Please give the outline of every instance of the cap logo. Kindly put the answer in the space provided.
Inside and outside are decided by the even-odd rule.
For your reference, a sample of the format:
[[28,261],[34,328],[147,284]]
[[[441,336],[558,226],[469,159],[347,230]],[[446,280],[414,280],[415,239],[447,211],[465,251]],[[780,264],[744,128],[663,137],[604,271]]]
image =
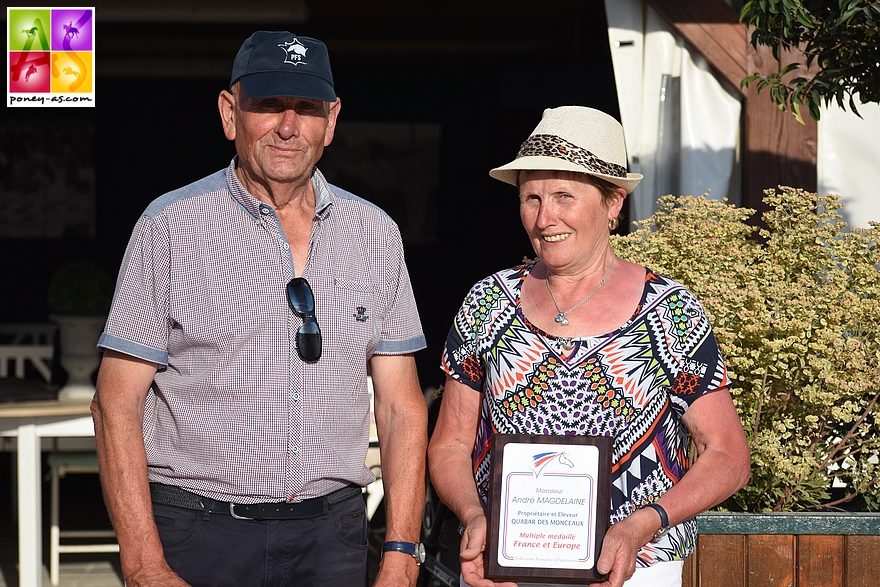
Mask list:
[[288,63],[296,65],[303,64],[308,64],[304,60],[308,49],[300,42],[295,38],[291,41],[277,45],[285,51],[285,58],[284,63]]
[[529,137],[522,145],[516,158],[531,156],[542,156],[565,160],[585,168],[589,171],[615,177],[623,178],[627,177],[626,167],[605,161],[588,151],[555,135],[543,134],[537,134]]

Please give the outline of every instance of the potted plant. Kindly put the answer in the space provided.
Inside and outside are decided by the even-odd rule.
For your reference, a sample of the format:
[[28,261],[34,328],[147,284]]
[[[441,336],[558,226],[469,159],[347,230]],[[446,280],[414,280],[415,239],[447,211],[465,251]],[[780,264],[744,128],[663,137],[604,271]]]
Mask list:
[[[880,222],[867,229],[850,229],[841,218],[839,197],[784,187],[765,191],[764,229],[757,229],[752,219],[754,211],[703,197],[662,197],[657,212],[625,237],[612,237],[616,253],[680,281],[698,297],[707,311],[733,382],[731,391],[750,444],[753,464],[750,483],[718,508],[740,513],[706,514],[699,517],[700,543],[687,584],[729,584],[728,578],[767,572],[780,584],[799,586],[825,584],[822,573],[845,573],[856,584],[873,573],[872,553],[880,546],[880,516],[871,512],[880,509],[880,420],[877,415],[880,364]],[[807,564],[830,554],[847,569]],[[844,507],[867,513],[839,512]]]
[[102,267],[90,261],[79,260],[65,264],[51,278],[48,289],[48,301],[51,313],[49,318],[59,326],[61,364],[69,376],[67,382],[59,391],[59,399],[89,399],[96,391],[90,377],[100,363],[100,355],[95,346],[104,326],[112,297],[114,285],[111,277]]

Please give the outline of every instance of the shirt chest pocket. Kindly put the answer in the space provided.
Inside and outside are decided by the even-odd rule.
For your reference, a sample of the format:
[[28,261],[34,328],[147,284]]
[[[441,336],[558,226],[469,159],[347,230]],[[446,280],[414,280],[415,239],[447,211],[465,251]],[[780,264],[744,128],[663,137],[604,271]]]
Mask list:
[[333,299],[331,303],[334,308],[334,322],[337,327],[343,353],[354,349],[371,351],[378,345],[383,311],[379,306],[379,299],[375,284],[369,281],[352,279],[344,276],[333,276]]

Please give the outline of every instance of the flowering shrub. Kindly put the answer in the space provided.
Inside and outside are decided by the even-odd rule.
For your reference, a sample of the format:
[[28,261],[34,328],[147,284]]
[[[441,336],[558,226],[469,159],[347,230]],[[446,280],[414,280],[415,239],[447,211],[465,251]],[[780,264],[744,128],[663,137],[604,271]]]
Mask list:
[[[870,510],[880,509],[880,421],[875,410],[880,392],[880,239],[880,223],[872,223],[869,229],[848,229],[840,216],[838,196],[823,196],[791,188],[764,191],[770,210],[762,217],[768,229],[758,230],[746,222],[755,212],[703,197],[662,197],[657,212],[628,235],[611,237],[618,256],[644,265],[684,283],[701,301],[709,316],[733,381],[731,390],[752,450],[752,472],[749,484],[722,505],[722,509],[756,511],[796,511],[835,506],[861,495]],[[830,490],[833,483],[845,487],[842,497],[832,500]]]

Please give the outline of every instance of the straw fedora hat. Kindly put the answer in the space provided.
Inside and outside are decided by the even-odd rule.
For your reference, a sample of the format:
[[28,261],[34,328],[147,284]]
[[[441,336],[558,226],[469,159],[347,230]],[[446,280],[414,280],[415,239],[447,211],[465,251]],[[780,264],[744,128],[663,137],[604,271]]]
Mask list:
[[612,117],[598,110],[579,106],[565,106],[544,110],[541,121],[529,137],[522,145],[514,161],[491,170],[489,176],[512,185],[517,185],[518,172],[524,170],[545,170],[570,171],[584,173],[603,179],[626,190],[627,194],[631,193],[642,179],[644,175],[627,172],[627,158],[622,126]]

